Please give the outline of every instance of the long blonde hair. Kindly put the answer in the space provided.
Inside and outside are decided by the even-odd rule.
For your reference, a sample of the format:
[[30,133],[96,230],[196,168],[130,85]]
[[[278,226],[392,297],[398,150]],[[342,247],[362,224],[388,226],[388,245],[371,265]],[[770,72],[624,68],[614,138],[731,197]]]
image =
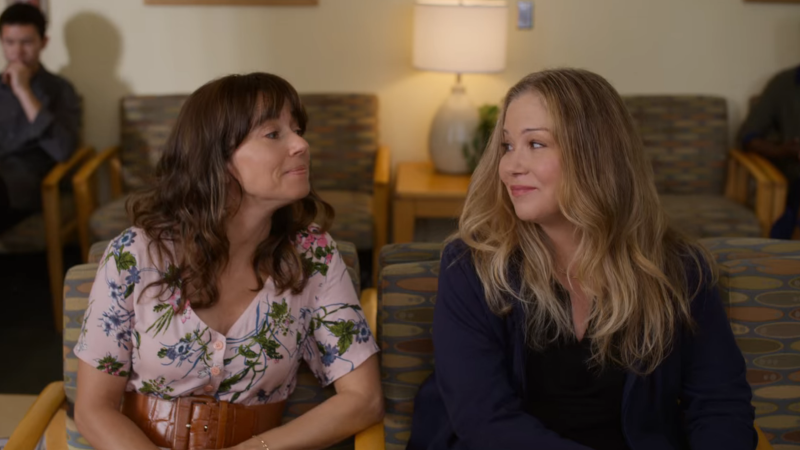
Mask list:
[[[692,325],[690,302],[699,290],[705,273],[713,274],[712,261],[702,248],[673,229],[660,205],[650,165],[632,119],[617,91],[601,76],[584,70],[562,69],[529,74],[508,91],[497,124],[480,163],[474,173],[456,236],[468,245],[491,310],[497,315],[507,315],[518,301],[525,313],[526,341],[533,349],[541,349],[557,339],[574,335],[570,303],[559,297],[552,244],[539,226],[519,219],[498,173],[506,110],[513,100],[530,91],[541,95],[554,124],[553,134],[559,146],[563,180],[558,193],[560,212],[576,227],[577,257],[567,269],[567,277],[577,279],[588,298],[594,298],[586,336],[592,339],[593,362],[601,365],[613,362],[637,373],[651,373],[670,353],[677,330]],[[691,286],[692,272],[697,271],[697,286]]]

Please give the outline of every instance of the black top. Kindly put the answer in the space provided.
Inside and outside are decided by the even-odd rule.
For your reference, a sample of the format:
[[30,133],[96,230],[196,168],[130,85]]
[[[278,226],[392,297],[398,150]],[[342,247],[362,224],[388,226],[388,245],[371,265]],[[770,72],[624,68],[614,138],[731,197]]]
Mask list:
[[[524,393],[529,384],[525,365],[527,350],[525,343],[526,316],[520,302],[514,302],[508,315],[498,316],[489,309],[483,285],[472,261],[469,247],[459,239],[446,245],[442,254],[434,313],[433,335],[435,366],[433,374],[421,385],[415,400],[408,450],[521,450],[534,449],[557,450],[588,450],[584,446],[558,436],[523,408]],[[701,280],[692,263],[686,263],[688,287],[702,281],[701,289],[690,305],[695,328],[677,331],[672,351],[649,376],[636,376],[628,370],[622,399],[625,438],[631,450],[721,449],[728,450],[754,450],[757,444],[751,390],[746,378],[746,365],[735,339],[716,285],[711,283],[711,270],[704,264]],[[433,369],[433,359],[425,355],[425,367]],[[512,286],[519,271],[509,271]],[[388,400],[393,406],[408,400]]]
[[596,450],[627,450],[621,424],[621,410],[625,373],[621,368],[608,364],[602,369],[596,365],[590,365],[588,361],[591,356],[591,341],[585,337],[580,343],[571,337],[567,342],[556,343],[541,351],[529,350],[526,360],[527,387],[524,402],[524,410],[538,419],[547,428],[566,438]]

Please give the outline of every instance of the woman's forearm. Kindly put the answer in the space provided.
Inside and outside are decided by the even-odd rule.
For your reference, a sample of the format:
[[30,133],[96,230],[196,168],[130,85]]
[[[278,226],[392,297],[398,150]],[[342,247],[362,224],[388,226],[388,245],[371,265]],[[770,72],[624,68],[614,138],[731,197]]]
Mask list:
[[379,396],[371,398],[359,393],[343,392],[335,395],[291,422],[264,433],[242,444],[236,450],[263,450],[263,446],[259,438],[269,445],[270,450],[313,450],[326,448],[379,422],[383,419],[383,399]]
[[132,421],[118,410],[112,408],[96,407],[88,407],[82,408],[76,405],[75,420],[79,431],[96,450],[159,450],[157,446],[148,439],[142,430],[137,427]]

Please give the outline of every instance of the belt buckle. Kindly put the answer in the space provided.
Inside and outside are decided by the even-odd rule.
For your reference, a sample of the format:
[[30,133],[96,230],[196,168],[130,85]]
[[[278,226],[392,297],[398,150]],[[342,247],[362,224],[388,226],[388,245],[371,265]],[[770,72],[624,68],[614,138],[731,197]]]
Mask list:
[[[179,397],[177,400],[177,412],[174,423],[175,431],[173,445],[173,450],[188,450],[190,441],[195,441],[192,437],[192,430],[193,424],[199,419],[194,416],[194,407],[197,405],[218,405],[215,411],[209,411],[209,413],[219,416],[222,402],[220,402],[211,396],[200,395],[202,396],[191,396]],[[203,439],[211,438],[213,442],[217,440],[218,427],[214,430],[209,430],[209,423],[219,423],[219,417],[209,417],[210,420],[203,425]],[[206,446],[201,448],[220,448],[216,443],[211,446]],[[212,432],[213,436],[206,434],[210,431]],[[197,432],[202,431],[198,428]]]
[[[179,398],[179,402],[183,401],[184,405],[188,403],[188,414],[186,419],[185,429],[191,429],[191,425],[193,418],[193,409],[194,405],[199,404],[209,405],[212,404],[218,404],[219,402],[215,397],[211,396],[202,395],[200,396],[187,396]],[[204,427],[204,431],[208,431],[208,427],[206,424]]]

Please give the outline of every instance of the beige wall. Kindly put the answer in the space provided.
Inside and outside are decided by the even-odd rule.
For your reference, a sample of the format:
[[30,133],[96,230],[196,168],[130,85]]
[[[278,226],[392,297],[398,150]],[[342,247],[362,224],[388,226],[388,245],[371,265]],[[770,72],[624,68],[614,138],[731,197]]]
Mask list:
[[[142,0],[57,0],[52,2],[51,46],[45,51],[44,63],[71,78],[86,100],[86,139],[100,148],[117,142],[117,99],[126,93],[149,94],[189,92],[207,80],[228,73],[261,70],[283,75],[302,92],[377,92],[381,101],[381,139],[392,147],[394,161],[425,159],[428,125],[455,78],[451,75],[416,71],[410,66],[412,0],[321,0],[317,7],[190,7],[144,6]],[[733,123],[739,124],[747,97],[759,91],[772,73],[800,62],[800,5],[751,4],[738,0],[536,0],[534,29],[529,31],[510,30],[508,68],[499,75],[466,75],[463,80],[476,103],[498,100],[508,87],[526,73],[548,67],[575,66],[591,69],[609,78],[621,93],[697,93],[721,95],[729,99]]]

